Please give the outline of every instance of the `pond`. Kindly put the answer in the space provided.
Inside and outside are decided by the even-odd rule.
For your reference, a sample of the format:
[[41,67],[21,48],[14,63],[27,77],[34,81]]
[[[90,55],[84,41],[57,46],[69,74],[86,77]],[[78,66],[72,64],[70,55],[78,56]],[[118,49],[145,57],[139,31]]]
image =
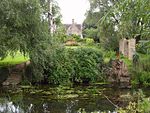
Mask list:
[[[33,87],[27,86],[23,86],[21,87],[0,87],[0,113],[86,113],[99,113],[102,111],[106,111],[110,113],[115,113],[116,105],[125,105],[127,99],[123,100],[120,95],[127,95],[132,91],[128,90],[124,90],[107,88],[99,87],[88,86],[84,87],[77,87],[73,88],[65,87],[57,87],[39,86]],[[147,92],[147,94],[150,94],[150,93]]]

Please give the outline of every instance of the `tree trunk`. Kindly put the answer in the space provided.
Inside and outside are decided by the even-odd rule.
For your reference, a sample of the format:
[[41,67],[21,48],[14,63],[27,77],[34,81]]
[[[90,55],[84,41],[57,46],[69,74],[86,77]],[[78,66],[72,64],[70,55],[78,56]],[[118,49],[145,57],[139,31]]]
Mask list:
[[49,31],[52,35],[53,31],[52,27],[53,25],[53,21],[52,8],[52,0],[48,0],[48,8],[49,6],[48,17],[49,27]]

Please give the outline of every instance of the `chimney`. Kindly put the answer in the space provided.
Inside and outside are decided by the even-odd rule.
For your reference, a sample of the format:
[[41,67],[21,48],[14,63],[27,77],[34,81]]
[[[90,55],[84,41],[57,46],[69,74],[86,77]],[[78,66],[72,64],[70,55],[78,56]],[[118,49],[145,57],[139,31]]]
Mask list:
[[74,19],[72,19],[72,24],[75,24]]

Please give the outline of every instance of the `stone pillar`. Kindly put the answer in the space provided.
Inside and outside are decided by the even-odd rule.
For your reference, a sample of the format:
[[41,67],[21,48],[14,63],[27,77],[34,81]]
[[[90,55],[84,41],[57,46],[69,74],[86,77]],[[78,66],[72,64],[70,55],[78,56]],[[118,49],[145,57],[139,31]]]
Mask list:
[[136,49],[135,51],[136,40],[134,39],[125,40],[127,39],[121,39],[119,43],[119,50],[123,55],[131,60],[133,59],[133,54],[134,56]]
[[129,42],[129,49],[128,54],[129,52],[128,57],[131,61],[133,58],[134,53],[135,55],[136,48],[135,50],[136,40],[134,39],[130,39]]
[[128,57],[128,56],[129,52],[128,54],[129,48],[129,44],[128,40],[125,39],[124,42],[124,56],[127,57]]
[[119,52],[123,54],[124,56],[124,39],[121,39],[119,43]]

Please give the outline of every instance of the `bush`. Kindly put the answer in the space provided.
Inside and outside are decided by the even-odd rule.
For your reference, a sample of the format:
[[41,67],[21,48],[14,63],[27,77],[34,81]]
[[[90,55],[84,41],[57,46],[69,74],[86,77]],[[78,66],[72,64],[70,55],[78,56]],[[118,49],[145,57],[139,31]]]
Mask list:
[[143,90],[139,90],[139,91],[134,93],[132,96],[131,100],[128,105],[129,106],[127,106],[124,108],[119,108],[117,111],[117,113],[149,113],[150,111],[150,102],[149,98],[146,98],[142,91]]
[[48,79],[49,83],[54,84],[67,84],[71,82],[72,83],[84,83],[95,82],[99,80],[102,80],[101,72],[102,70],[103,61],[102,54],[99,50],[91,48],[78,48],[70,49],[72,48],[68,48],[64,49],[58,49],[56,50],[56,54],[54,54],[51,64],[50,70],[46,72],[50,72],[48,74]]
[[104,62],[107,63],[111,60],[114,60],[116,57],[116,53],[113,51],[104,51],[103,49],[104,55],[104,59],[105,57]]
[[87,45],[91,45],[94,44],[94,40],[90,38],[86,38],[86,43]]
[[132,71],[133,76],[133,80],[132,81],[133,85],[140,84],[138,85],[150,86],[150,56],[146,55],[140,55],[140,59],[139,60],[133,68]]
[[77,42],[80,38],[80,36],[75,34],[72,34],[71,37],[73,37]]
[[136,49],[138,50],[136,51],[142,54],[150,54],[150,41],[145,41],[147,42],[142,42],[138,44]]
[[83,37],[88,37],[92,38],[95,42],[99,42],[99,32],[97,28],[85,28],[87,29],[83,29]]
[[70,82],[69,79],[71,75],[72,69],[72,65],[70,61],[70,59],[68,53],[65,49],[59,49],[61,48],[57,49],[56,49],[55,53],[52,53],[52,58],[50,62],[50,65],[49,69],[48,69],[46,74],[48,74],[48,80],[49,84],[68,84]]
[[133,71],[134,75],[132,83],[133,85],[137,85],[140,84],[138,85],[150,86],[150,72],[142,71],[134,71],[134,73]]
[[73,82],[85,83],[86,82],[94,82],[101,78],[102,77],[101,74],[103,62],[102,53],[96,49],[90,48],[80,48],[76,49],[69,50],[70,52],[70,58],[72,57],[71,61],[73,65],[73,69],[72,78]]
[[78,42],[80,42],[86,45],[93,45],[94,44],[94,40],[91,38],[82,38],[84,39],[79,39]]
[[113,51],[105,51],[105,57],[113,59],[116,57],[116,53]]

